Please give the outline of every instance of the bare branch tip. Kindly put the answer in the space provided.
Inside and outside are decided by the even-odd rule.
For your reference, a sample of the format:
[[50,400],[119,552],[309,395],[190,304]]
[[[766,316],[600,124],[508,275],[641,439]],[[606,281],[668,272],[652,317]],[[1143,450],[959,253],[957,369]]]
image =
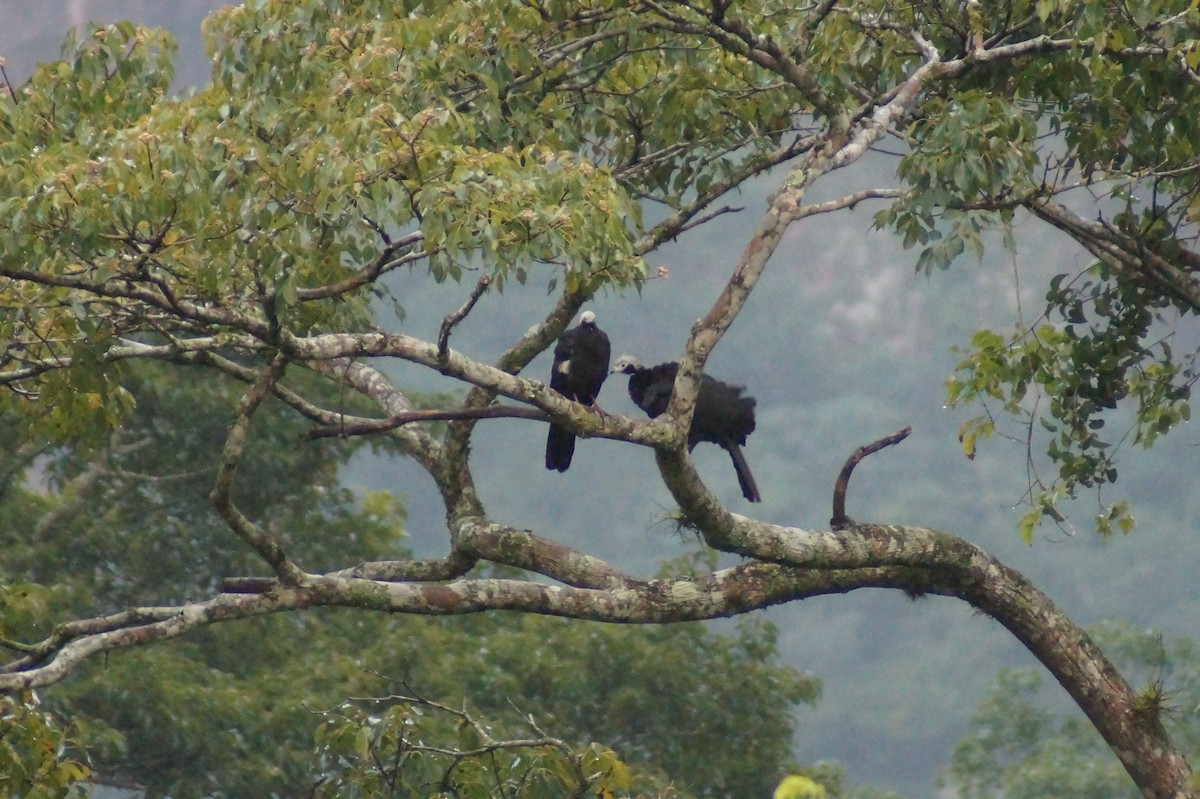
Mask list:
[[845,499],[851,474],[858,464],[867,456],[887,447],[895,445],[901,442],[911,434],[912,430],[910,425],[892,434],[856,449],[845,463],[835,483],[833,502],[833,512],[830,523],[833,529],[838,530],[852,526],[856,523],[845,514]]
[[467,300],[459,309],[445,317],[440,327],[438,339],[438,361],[445,361],[448,356],[448,343],[450,334],[454,327],[461,323],[470,312],[483,294],[490,286],[490,276],[486,274],[480,277]]

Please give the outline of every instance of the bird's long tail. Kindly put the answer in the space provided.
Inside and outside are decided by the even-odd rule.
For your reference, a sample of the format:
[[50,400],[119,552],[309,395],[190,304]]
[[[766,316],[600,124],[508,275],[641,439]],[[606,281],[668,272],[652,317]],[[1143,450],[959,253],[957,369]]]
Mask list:
[[575,447],[576,436],[568,430],[559,426],[551,424],[548,433],[545,455],[545,465],[547,469],[564,472],[570,467]]
[[753,475],[741,449],[735,442],[724,447],[729,453],[732,460],[743,495],[749,502],[761,502],[761,497]]

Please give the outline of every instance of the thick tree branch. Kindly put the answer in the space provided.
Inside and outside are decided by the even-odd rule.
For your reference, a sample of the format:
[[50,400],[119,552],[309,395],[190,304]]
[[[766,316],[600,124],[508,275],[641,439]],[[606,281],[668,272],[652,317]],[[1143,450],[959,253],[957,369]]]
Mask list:
[[[337,385],[344,385],[368,398],[392,418],[418,410],[403,392],[399,391],[382,372],[368,364],[350,357],[338,356],[326,359],[316,359],[305,363],[308,368],[327,377]],[[390,432],[402,441],[409,452],[428,472],[433,473],[441,447],[427,431],[414,427],[398,427]],[[330,419],[327,413],[321,421],[328,427],[336,427],[341,423],[342,415],[336,412]]]
[[1033,214],[1069,235],[1116,273],[1135,283],[1149,285],[1192,311],[1200,310],[1200,281],[1191,273],[1146,246],[1145,242],[1098,222],[1090,222],[1062,205],[1045,200],[1034,200],[1024,204]]
[[[602,589],[544,585],[514,580],[463,580],[444,584],[379,582],[352,578],[309,576],[296,585],[279,584],[263,594],[227,595],[173,609],[143,609],[75,626],[70,637],[62,630],[52,642],[42,646],[40,659],[23,658],[25,669],[0,675],[0,690],[14,690],[43,685],[60,679],[84,658],[105,651],[175,637],[207,623],[317,606],[346,606],[388,612],[445,615],[503,609],[622,623],[646,623],[720,617],[807,597],[873,587],[958,596],[992,616],[1017,636],[1060,679],[1138,779],[1150,770],[1177,775],[1184,764],[1169,750],[1158,722],[1149,723],[1135,711],[1135,694],[1080,630],[1021,575],[965,541],[926,529],[864,525],[842,532],[812,533],[739,519],[743,540],[757,543],[760,557],[775,555],[788,563],[751,563],[699,577],[668,580],[626,581],[619,587]],[[1179,795],[1186,795],[1186,786],[1178,785]]]
[[956,77],[974,66],[990,64],[1046,54],[1067,53],[1104,56],[1117,60],[1138,59],[1169,60],[1172,56],[1171,48],[1154,44],[1146,44],[1130,47],[1097,46],[1095,38],[1055,38],[1046,34],[1023,41],[1010,44],[976,48],[962,58],[946,61],[938,66],[937,71],[941,77]]
[[[189,358],[219,350],[235,350],[249,352],[259,352],[264,346],[260,340],[249,337],[223,335],[173,339],[169,344],[152,345],[134,341],[124,340],[101,353],[99,358],[106,363],[143,358],[180,362],[189,362]],[[75,364],[71,356],[57,356],[43,359],[19,358],[25,367],[0,372],[0,385],[10,385],[51,371],[70,368]],[[254,372],[243,367],[243,374]],[[234,375],[236,370],[222,369]]]
[[371,357],[395,357],[432,368],[443,374],[541,409],[557,422],[570,427],[579,435],[619,439],[649,445],[662,438],[661,428],[621,416],[599,414],[554,392],[540,381],[516,377],[506,371],[474,361],[452,349],[448,350],[444,359],[440,358],[436,345],[406,335],[373,332],[361,334],[328,334],[302,338],[288,336],[286,345],[289,355],[323,371],[339,369],[341,364],[356,372],[368,368],[348,359]]
[[[571,549],[559,543],[533,535],[528,531],[492,523],[483,518],[466,518],[459,521],[456,537],[460,553],[470,553],[471,557],[462,561],[471,565],[480,559],[511,566],[549,577],[568,586],[600,589],[638,586],[641,581],[623,573],[598,558]],[[376,561],[329,573],[328,577],[348,577],[389,582],[415,582],[446,581],[463,576],[467,570],[456,571],[454,559],[431,561]],[[271,589],[276,582],[267,578],[232,578],[223,583],[224,589],[239,593],[256,593]]]
[[170,608],[145,608],[61,628],[54,638],[36,647],[42,655],[34,667],[28,657],[22,659],[23,669],[0,674],[0,691],[18,690],[57,682],[87,658],[99,653],[173,638],[204,625],[283,611],[335,606],[424,615],[457,615],[495,610],[509,610],[621,623],[652,623],[725,617],[807,596],[845,592],[860,587],[881,587],[894,582],[912,591],[924,590],[917,572],[874,569],[818,571],[757,562],[720,571],[711,575],[668,580],[624,581],[621,587],[604,589],[546,585],[517,580],[462,580],[446,583],[383,582],[343,577],[306,575],[295,584],[276,583],[269,591],[249,594],[223,594],[206,601]]
[[[900,84],[888,103],[877,107],[869,118],[861,120],[859,129],[847,137],[828,133],[825,147],[812,149],[770,199],[767,211],[748,243],[735,269],[706,316],[694,324],[680,363],[668,412],[657,422],[670,428],[661,432],[665,446],[656,448],[656,457],[664,479],[686,516],[708,536],[720,541],[730,529],[733,518],[701,482],[683,446],[683,437],[694,411],[700,376],[708,356],[741,311],[792,221],[815,213],[818,206],[802,206],[805,190],[821,175],[859,160],[916,102],[923,87],[932,77],[941,56],[933,45],[917,34],[913,34],[926,60]],[[857,202],[855,197],[834,202]],[[873,196],[865,192],[860,199]]]
[[927,60],[903,82],[890,102],[879,107],[848,140],[835,130],[827,133],[825,147],[812,150],[800,166],[794,169],[770,200],[768,210],[750,239],[733,273],[707,315],[694,325],[681,360],[668,416],[678,418],[685,427],[693,410],[700,373],[709,354],[740,312],[791,222],[807,214],[801,204],[806,189],[821,175],[856,161],[904,114],[915,104],[921,89],[931,77],[940,57],[933,45],[918,37]]
[[50,640],[34,646],[0,673],[0,690],[18,690],[57,682],[88,657],[98,653],[175,637],[199,626],[262,614],[322,606],[343,606],[387,612],[440,615],[509,610],[621,623],[645,623],[717,618],[808,597],[874,586],[959,597],[999,621],[1039,658],[1078,702],[1134,777],[1155,798],[1190,796],[1186,763],[1172,749],[1159,721],[1139,710],[1136,695],[1079,628],[1024,577],[965,540],[922,528],[860,524],[843,531],[811,532],[757,522],[730,514],[731,523],[723,541],[706,532],[710,544],[757,559],[753,562],[704,576],[666,580],[638,580],[607,572],[604,566],[508,529],[482,523],[471,534],[478,541],[494,536],[484,547],[511,551],[514,544],[528,548],[522,557],[542,571],[580,584],[546,585],[517,580],[457,580],[447,583],[387,582],[335,575],[305,575],[288,583],[280,581],[260,593],[220,596],[175,608],[147,608],[61,626]]

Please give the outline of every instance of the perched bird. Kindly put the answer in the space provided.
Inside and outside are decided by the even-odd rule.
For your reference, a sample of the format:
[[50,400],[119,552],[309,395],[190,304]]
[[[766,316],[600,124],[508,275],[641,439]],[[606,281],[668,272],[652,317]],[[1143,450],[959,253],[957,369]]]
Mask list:
[[[745,388],[728,384],[702,374],[696,405],[688,438],[689,451],[700,441],[714,443],[725,449],[731,457],[743,495],[749,502],[760,502],[761,498],[754,478],[741,450],[748,436],[755,428],[755,398],[741,395]],[[644,368],[633,356],[621,355],[612,372],[629,375],[629,394],[634,403],[653,419],[666,411],[679,365],[675,361]]]
[[[592,311],[582,313],[579,325],[564,332],[555,346],[550,387],[568,398],[585,405],[599,409],[596,400],[603,383],[609,374],[610,346],[608,337],[596,324],[596,316]],[[572,432],[551,422],[546,445],[545,465],[547,469],[565,472],[571,464],[576,438]]]

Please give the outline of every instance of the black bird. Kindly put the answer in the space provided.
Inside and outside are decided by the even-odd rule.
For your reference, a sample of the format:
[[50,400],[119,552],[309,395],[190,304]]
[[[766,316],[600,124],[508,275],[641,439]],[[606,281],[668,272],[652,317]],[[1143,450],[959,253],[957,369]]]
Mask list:
[[[600,410],[595,400],[609,372],[610,346],[608,337],[596,324],[594,312],[585,311],[580,318],[580,324],[564,332],[555,347],[550,387],[570,399]],[[570,431],[551,422],[546,445],[545,465],[547,469],[565,472],[570,466],[574,450],[576,436]]]
[[[755,398],[742,395],[744,387],[730,385],[702,373],[696,406],[688,436],[689,452],[700,442],[715,443],[727,451],[731,457],[743,495],[749,502],[762,502],[754,478],[741,450],[755,427]],[[654,419],[666,411],[673,389],[678,367],[676,361],[645,368],[632,356],[622,354],[612,371],[629,375],[629,394],[634,403]]]

